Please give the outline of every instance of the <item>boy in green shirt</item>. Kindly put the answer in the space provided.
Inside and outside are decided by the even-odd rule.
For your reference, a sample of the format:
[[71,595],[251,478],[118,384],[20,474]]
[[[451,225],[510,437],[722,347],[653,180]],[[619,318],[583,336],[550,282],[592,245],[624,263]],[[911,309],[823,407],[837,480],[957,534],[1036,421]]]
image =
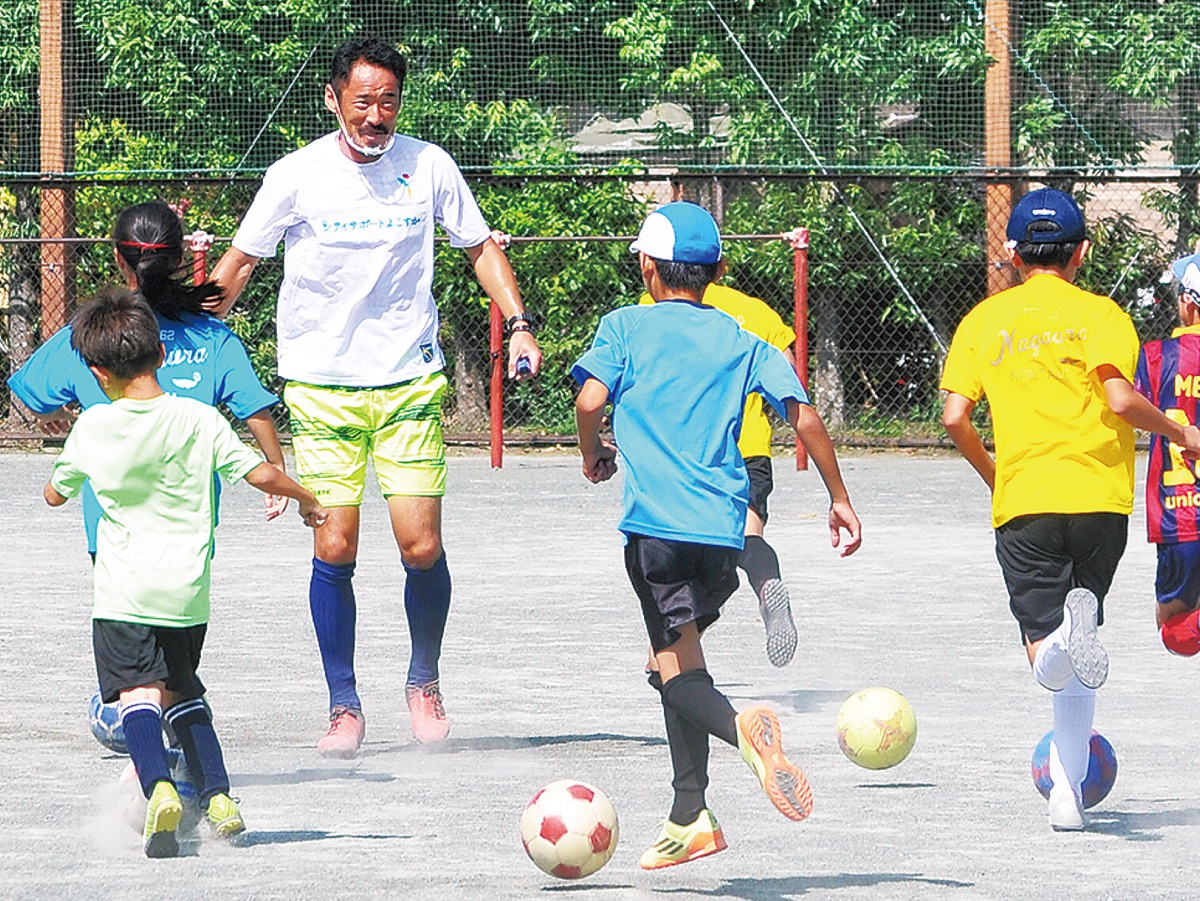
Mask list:
[[85,410],[74,424],[43,495],[50,506],[62,506],[89,479],[102,509],[94,575],[93,646],[102,697],[107,704],[119,699],[126,741],[148,803],[143,846],[148,857],[172,857],[179,852],[175,831],[183,811],[171,777],[162,732],[163,715],[175,732],[198,783],[200,803],[215,833],[226,838],[244,831],[244,823],[230,787],[219,742],[202,699],[205,688],[196,674],[209,615],[210,566],[214,525],[214,471],[231,481],[242,479],[268,494],[295,498],[306,525],[321,526],[326,515],[314,496],[242,443],[219,412],[204,403],[163,393],[155,375],[164,358],[157,319],[145,300],[127,291],[102,292],[72,319],[72,342],[112,401]]

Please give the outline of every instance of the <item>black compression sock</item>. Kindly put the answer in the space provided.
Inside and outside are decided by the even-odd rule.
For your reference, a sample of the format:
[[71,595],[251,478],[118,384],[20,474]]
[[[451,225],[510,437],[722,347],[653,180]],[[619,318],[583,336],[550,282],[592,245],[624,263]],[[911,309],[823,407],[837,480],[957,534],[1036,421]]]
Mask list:
[[745,538],[744,548],[739,557],[737,566],[745,572],[756,594],[761,597],[763,585],[770,580],[781,580],[779,560],[775,552],[761,536],[753,535]]
[[662,690],[664,704],[668,705],[682,717],[697,727],[737,748],[736,713],[726,697],[715,688],[711,676],[706,670],[698,669],[684,672],[666,682]]

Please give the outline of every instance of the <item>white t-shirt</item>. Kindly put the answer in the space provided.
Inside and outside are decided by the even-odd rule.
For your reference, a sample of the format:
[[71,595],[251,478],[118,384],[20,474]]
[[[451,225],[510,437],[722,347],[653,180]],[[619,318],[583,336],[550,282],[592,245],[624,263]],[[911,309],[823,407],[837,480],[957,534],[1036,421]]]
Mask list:
[[284,279],[277,308],[278,370],[282,378],[320,385],[380,387],[439,371],[444,363],[438,341],[438,313],[432,294],[434,222],[443,226],[455,247],[474,247],[488,239],[490,231],[456,163],[441,147],[398,134],[391,149],[379,159],[361,165],[343,155],[334,132],[280,159],[267,170],[262,185],[235,236],[233,246],[252,257],[273,257],[280,240],[285,240]]

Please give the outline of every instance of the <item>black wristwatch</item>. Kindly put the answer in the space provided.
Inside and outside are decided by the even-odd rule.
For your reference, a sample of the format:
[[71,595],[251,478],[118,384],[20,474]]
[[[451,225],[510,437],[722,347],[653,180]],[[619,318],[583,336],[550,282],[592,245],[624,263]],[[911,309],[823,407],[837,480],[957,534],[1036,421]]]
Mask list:
[[506,320],[506,326],[507,330],[510,334],[516,331],[522,331],[533,332],[533,318],[527,312],[523,312],[514,315]]

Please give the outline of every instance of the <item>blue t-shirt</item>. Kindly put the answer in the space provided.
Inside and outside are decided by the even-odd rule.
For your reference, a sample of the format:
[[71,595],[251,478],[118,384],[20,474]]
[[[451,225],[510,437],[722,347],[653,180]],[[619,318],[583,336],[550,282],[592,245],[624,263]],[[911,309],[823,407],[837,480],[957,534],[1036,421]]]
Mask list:
[[[209,315],[184,313],[176,320],[159,315],[160,334],[167,355],[156,377],[166,393],[192,398],[212,406],[223,404],[241,421],[279,402],[277,397],[263,387],[240,340],[224,323]],[[7,381],[12,392],[35,413],[46,414],[76,400],[84,409],[97,404],[110,402],[86,364],[72,346],[70,325],[54,333]],[[83,509],[89,552],[96,553],[96,526],[102,513],[89,485],[83,493]]]
[[647,306],[629,306],[603,316],[590,350],[573,366],[572,375],[581,384],[591,376],[606,385],[613,408],[613,432],[625,465],[624,510],[619,529],[624,532],[672,540],[742,548],[749,489],[745,466],[737,447],[746,396],[757,392],[785,417],[787,398],[806,404],[809,400],[790,363],[780,351],[738,326],[735,320],[713,307],[681,301],[663,301]]

